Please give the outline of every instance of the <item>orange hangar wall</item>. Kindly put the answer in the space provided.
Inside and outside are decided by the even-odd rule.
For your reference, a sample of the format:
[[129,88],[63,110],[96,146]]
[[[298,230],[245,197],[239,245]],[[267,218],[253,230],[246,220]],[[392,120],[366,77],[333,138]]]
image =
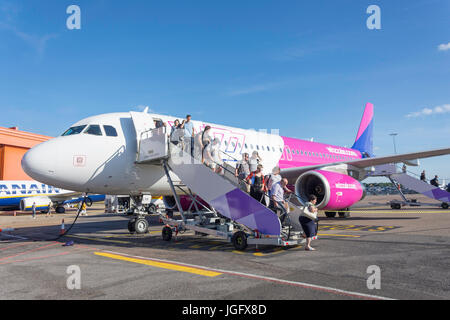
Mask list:
[[6,128],[0,127],[0,180],[33,180],[25,174],[21,167],[21,160],[23,156],[29,149],[38,144],[51,139],[52,138],[47,136],[21,131],[16,128]]

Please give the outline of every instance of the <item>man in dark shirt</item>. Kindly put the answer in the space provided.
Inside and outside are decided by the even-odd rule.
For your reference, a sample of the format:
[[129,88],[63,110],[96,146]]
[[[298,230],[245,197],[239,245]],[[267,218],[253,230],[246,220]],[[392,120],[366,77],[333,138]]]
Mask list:
[[438,177],[439,176],[435,175],[435,178],[430,181],[430,184],[434,186],[439,187],[439,184]]
[[425,170],[423,170],[420,177],[420,180],[426,182]]

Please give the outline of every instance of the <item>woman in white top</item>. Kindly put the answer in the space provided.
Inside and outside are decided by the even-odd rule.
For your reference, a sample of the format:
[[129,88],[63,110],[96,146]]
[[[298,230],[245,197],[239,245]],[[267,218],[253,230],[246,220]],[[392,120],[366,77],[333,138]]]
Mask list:
[[253,172],[257,170],[257,166],[262,163],[262,160],[257,151],[253,151],[252,154],[252,155],[249,160],[250,170],[250,172]]
[[213,170],[215,169],[215,172],[221,174],[223,174],[223,167],[222,169],[223,162],[220,155],[220,141],[218,138],[214,138],[211,145],[211,150],[212,160],[214,165]]

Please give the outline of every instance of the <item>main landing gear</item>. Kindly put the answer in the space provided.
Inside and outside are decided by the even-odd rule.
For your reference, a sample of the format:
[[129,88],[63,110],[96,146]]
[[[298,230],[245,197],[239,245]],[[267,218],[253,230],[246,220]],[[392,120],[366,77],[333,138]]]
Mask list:
[[349,218],[350,216],[349,208],[345,208],[347,209],[343,209],[337,212],[333,211],[326,211],[325,214],[327,218],[335,218],[336,216],[336,214],[338,214],[340,218]]

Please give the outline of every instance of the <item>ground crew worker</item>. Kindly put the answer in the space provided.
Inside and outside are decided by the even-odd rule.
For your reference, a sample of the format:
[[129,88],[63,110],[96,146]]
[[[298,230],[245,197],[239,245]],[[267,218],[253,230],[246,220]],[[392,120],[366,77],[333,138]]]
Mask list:
[[52,216],[51,213],[51,209],[53,204],[51,200],[50,203],[49,203],[47,212],[46,217],[51,216]]
[[86,202],[83,201],[81,207],[81,215],[84,216],[88,216],[86,209],[87,205],[86,207]]
[[33,202],[32,209],[32,218],[35,219],[36,219],[36,204],[37,203]]

